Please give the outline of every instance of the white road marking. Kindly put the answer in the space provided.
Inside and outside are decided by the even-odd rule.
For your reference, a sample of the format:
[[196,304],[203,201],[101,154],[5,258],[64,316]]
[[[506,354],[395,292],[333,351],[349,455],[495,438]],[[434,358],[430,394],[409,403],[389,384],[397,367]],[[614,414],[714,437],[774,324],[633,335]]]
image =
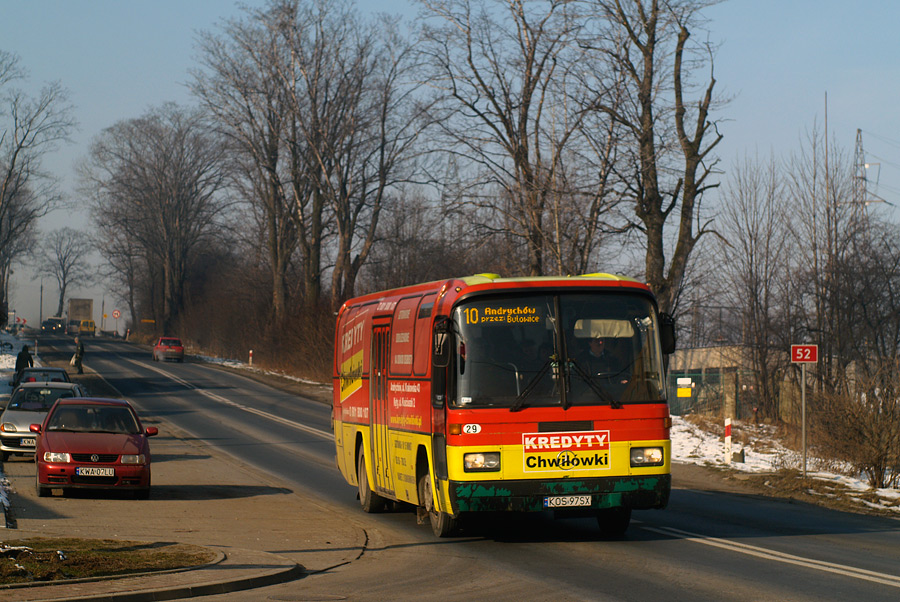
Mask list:
[[155,366],[146,364],[129,358],[122,358],[129,362],[153,371],[211,399],[234,408],[239,409],[302,431],[329,441],[333,441],[332,433],[324,431],[254,408],[237,403],[210,391],[197,387],[191,383],[175,375]]
[[844,565],[807,558],[728,540],[685,531],[670,527],[654,527],[642,525],[641,528],[649,531],[735,552],[774,561],[850,577],[890,586],[900,588],[900,576],[881,573]]

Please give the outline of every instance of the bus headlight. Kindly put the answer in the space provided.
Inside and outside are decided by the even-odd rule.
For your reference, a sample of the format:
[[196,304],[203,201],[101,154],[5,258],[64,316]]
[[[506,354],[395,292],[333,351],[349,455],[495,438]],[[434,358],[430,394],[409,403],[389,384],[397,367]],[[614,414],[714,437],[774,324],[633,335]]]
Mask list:
[[636,447],[631,449],[630,454],[630,463],[631,467],[660,466],[664,464],[664,457],[663,448],[659,447]]
[[467,472],[492,471],[500,471],[500,452],[479,452],[477,453],[468,453],[464,454],[464,470]]

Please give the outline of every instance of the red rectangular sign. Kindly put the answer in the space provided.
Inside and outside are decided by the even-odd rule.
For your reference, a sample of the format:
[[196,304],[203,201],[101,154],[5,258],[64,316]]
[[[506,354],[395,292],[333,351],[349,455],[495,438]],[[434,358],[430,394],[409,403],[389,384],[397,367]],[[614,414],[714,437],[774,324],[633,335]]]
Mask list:
[[818,345],[791,345],[791,361],[794,363],[817,363],[818,359]]

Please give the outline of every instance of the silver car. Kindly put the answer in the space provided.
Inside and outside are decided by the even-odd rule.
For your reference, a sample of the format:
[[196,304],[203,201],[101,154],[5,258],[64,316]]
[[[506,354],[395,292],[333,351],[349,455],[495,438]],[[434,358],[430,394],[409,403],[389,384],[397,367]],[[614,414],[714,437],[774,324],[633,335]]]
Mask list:
[[31,424],[42,423],[46,415],[57,399],[69,397],[83,397],[89,395],[85,387],[77,383],[55,381],[51,382],[25,382],[15,389],[0,417],[0,457],[4,462],[12,454],[33,454],[35,447],[35,435],[29,428]]

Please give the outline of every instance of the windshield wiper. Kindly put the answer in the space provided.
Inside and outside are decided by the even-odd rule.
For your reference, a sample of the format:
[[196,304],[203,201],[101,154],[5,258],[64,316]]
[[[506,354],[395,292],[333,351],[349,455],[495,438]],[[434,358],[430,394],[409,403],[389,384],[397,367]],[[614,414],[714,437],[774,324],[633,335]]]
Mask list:
[[539,371],[532,377],[526,386],[516,398],[512,406],[510,406],[510,411],[515,412],[521,410],[524,406],[525,399],[534,389],[551,366],[551,361],[555,361],[554,358],[549,358],[543,365]]
[[621,400],[616,400],[611,397],[608,392],[595,382],[591,378],[574,359],[569,359],[568,364],[574,368],[574,373],[583,380],[600,399],[610,404],[610,407],[614,409],[619,409],[623,406]]

